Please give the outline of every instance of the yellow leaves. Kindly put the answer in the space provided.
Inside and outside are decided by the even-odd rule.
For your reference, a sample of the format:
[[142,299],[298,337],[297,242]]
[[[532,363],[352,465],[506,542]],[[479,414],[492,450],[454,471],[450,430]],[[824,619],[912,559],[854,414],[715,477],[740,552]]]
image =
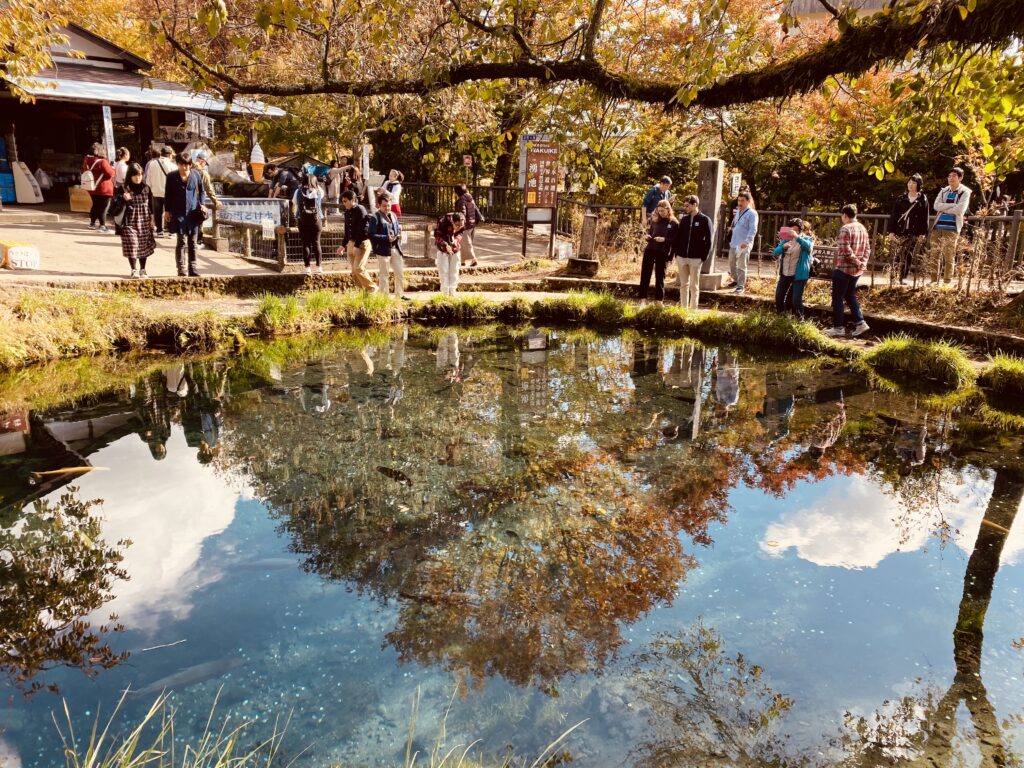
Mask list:
[[965,21],[969,13],[968,7],[963,5],[958,5],[957,8],[961,17],[961,19]]

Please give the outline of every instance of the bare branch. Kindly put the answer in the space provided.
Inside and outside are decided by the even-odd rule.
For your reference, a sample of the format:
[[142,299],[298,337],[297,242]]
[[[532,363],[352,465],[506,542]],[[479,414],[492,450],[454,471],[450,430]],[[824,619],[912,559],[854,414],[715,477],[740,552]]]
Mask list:
[[833,18],[838,19],[841,15],[838,9],[828,0],[818,0],[819,4],[826,9],[826,10]]
[[607,0],[595,0],[595,4],[592,13],[588,22],[584,39],[582,55],[584,59],[593,59],[595,43],[601,27],[603,15],[607,5]]

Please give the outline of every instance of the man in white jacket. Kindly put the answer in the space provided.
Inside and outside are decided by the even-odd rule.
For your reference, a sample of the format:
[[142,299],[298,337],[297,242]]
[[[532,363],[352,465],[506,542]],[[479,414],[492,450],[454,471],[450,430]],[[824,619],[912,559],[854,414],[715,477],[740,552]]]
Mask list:
[[941,270],[944,284],[949,285],[955,272],[957,245],[969,207],[971,190],[961,183],[964,173],[963,168],[955,167],[948,174],[948,185],[939,192],[934,202],[934,208],[937,215],[932,234],[932,246],[930,256],[931,275],[933,283],[938,283]]
[[161,237],[165,236],[164,225],[164,201],[167,174],[178,171],[174,159],[174,151],[168,146],[164,146],[160,151],[160,156],[148,163],[145,172],[145,182],[150,189],[152,197],[152,211],[155,221],[156,235]]

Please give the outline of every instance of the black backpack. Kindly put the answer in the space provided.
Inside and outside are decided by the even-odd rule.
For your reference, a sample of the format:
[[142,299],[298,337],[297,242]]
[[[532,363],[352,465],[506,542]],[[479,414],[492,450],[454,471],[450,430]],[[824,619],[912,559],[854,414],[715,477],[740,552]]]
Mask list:
[[300,220],[309,223],[316,222],[319,218],[319,214],[317,208],[317,198],[315,194],[311,195],[306,195],[301,189],[298,196],[298,215]]

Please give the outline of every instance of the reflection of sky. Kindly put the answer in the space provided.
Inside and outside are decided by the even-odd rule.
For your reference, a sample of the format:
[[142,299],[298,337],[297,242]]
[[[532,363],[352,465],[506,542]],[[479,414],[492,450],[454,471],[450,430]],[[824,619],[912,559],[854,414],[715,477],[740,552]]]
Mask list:
[[75,481],[81,500],[104,499],[101,509],[104,537],[109,546],[124,538],[133,543],[124,549],[123,567],[131,579],[114,583],[114,597],[91,618],[102,621],[112,612],[133,629],[153,634],[166,619],[183,619],[190,613],[196,590],[221,576],[216,563],[199,561],[204,541],[226,529],[234,517],[238,492],[229,487],[225,479],[215,475],[212,466],[199,466],[195,448],[187,446],[182,430],[176,425],[167,444],[167,458],[155,462],[146,444],[134,434],[121,439],[89,456],[91,465],[110,469],[88,473]]
[[[885,493],[877,483],[866,477],[832,478],[816,485],[805,486],[789,496],[787,506],[778,520],[767,526],[760,544],[762,552],[778,557],[792,547],[799,557],[817,565],[850,568],[873,568],[893,553],[917,551],[932,541],[935,524],[942,518],[954,531],[953,542],[966,553],[973,548],[991,492],[991,479],[983,480],[974,475],[971,482],[958,486],[954,477],[947,473],[943,478],[942,489],[956,497],[910,512],[912,525],[900,525],[899,521],[909,513],[901,501]],[[1024,524],[1012,528],[1002,554],[1002,564],[1015,564],[1024,546]]]
[[[957,533],[950,546],[939,547],[923,509],[917,511],[907,532],[894,523],[903,510],[869,478],[837,476],[818,483],[801,483],[782,500],[741,485],[730,494],[729,524],[712,526],[712,547],[684,546],[699,564],[680,585],[676,601],[621,629],[630,641],[617,664],[596,678],[560,679],[558,700],[493,679],[455,702],[465,741],[492,735],[494,707],[522,698],[530,702],[518,716],[494,718],[505,727],[490,748],[513,742],[527,755],[538,753],[570,724],[592,717],[572,745],[598,754],[575,764],[597,766],[628,763],[629,737],[606,734],[589,690],[622,690],[634,653],[643,653],[656,633],[678,634],[699,620],[722,635],[725,656],[740,654],[765,669],[765,682],[796,702],[782,724],[797,746],[823,747],[848,710],[869,715],[891,698],[929,685],[944,690],[953,677],[952,636],[967,561],[991,490],[992,479],[969,476],[962,487],[947,481],[943,515]],[[398,764],[408,721],[408,705],[418,686],[423,686],[422,733],[433,737],[427,703],[436,701],[442,713],[452,692],[451,676],[439,668],[399,664],[385,637],[395,628],[403,600],[376,600],[297,569],[287,536],[259,502],[239,503],[239,493],[197,460],[176,426],[164,462],[155,462],[137,435],[125,437],[90,457],[92,464],[111,468],[80,478],[81,498],[104,498],[105,539],[132,538],[124,564],[131,576],[101,613],[118,612],[129,629],[115,644],[136,651],[128,663],[88,680],[76,672],[59,673],[73,712],[88,713],[114,702],[125,685],[142,686],[192,665],[219,659],[242,659],[245,663],[227,675],[180,692],[175,698],[190,715],[202,716],[223,684],[222,703],[239,716],[271,721],[275,715],[293,713],[290,730],[301,748],[314,739],[312,764]],[[1024,654],[1010,644],[1022,634],[1024,568],[1014,567],[1024,546],[1023,519],[1011,531],[985,627],[984,680],[1002,719],[1019,714],[1024,706]],[[43,724],[12,733],[29,765],[49,766],[61,753],[47,716],[56,699],[41,696],[15,707],[30,709],[22,722]],[[344,747],[362,738],[377,762],[359,762]],[[128,717],[139,717],[149,702],[126,702]],[[637,718],[636,711],[612,710],[608,720]],[[565,718],[533,721],[534,714],[555,710]],[[185,643],[149,652],[139,648],[181,640]],[[614,380],[629,382],[628,367]]]

